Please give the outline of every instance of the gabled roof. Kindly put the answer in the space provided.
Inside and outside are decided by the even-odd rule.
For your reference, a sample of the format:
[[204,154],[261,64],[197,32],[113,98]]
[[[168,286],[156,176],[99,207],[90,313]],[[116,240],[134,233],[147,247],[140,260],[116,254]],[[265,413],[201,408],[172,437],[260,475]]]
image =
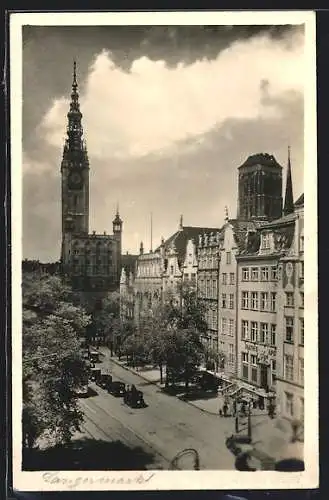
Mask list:
[[[183,262],[185,255],[186,246],[188,240],[194,240],[195,243],[198,244],[198,239],[200,234],[212,232],[217,232],[220,230],[217,228],[201,227],[186,226],[182,226],[184,227],[176,232],[166,240],[163,243],[165,250],[168,250],[173,244],[178,254],[178,258],[179,262]],[[157,247],[156,251],[159,251],[161,247]]]
[[264,223],[257,221],[245,221],[237,219],[231,219],[227,222],[233,227],[233,232],[237,246],[238,246],[239,252],[242,252],[246,248],[247,242],[247,235],[251,232],[255,232],[257,228],[261,226]]
[[290,224],[296,220],[297,215],[293,212],[283,216],[281,218],[273,220],[264,224],[263,228],[273,228],[279,226],[283,226],[289,224]]

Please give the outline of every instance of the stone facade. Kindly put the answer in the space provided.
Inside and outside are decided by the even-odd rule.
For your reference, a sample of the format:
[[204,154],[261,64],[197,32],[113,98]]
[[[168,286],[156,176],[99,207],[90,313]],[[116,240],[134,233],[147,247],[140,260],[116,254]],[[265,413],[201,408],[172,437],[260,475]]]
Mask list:
[[218,350],[218,283],[219,261],[220,235],[220,231],[201,234],[200,233],[197,250],[198,261],[197,259],[198,269],[197,274],[198,278],[197,285],[197,293],[198,299],[203,305],[205,309],[205,317],[208,327],[207,335],[202,339],[207,346],[215,350]]
[[280,261],[280,300],[281,306],[278,312],[279,338],[277,358],[280,368],[277,375],[277,385],[276,389],[278,410],[281,415],[292,420],[298,419],[303,422],[304,416],[304,202],[302,198],[295,203],[294,238],[290,250]]

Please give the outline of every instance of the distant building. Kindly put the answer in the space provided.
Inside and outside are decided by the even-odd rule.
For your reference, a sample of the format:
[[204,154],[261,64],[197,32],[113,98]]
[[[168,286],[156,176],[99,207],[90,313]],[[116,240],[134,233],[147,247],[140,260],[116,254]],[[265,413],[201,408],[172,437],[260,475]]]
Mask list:
[[82,114],[80,110],[78,88],[76,76],[76,64],[74,63],[73,79],[70,108],[68,114],[67,136],[64,147],[61,165],[62,191],[62,240],[61,259],[62,271],[71,279],[74,289],[88,293],[92,292],[101,293],[119,288],[121,269],[121,252],[122,222],[118,210],[113,221],[113,235],[89,233],[89,174],[90,168],[86,145],[83,139]]
[[134,293],[134,282],[135,278],[136,266],[137,255],[132,255],[127,252],[125,255],[122,255],[122,267],[120,281],[120,316],[122,321],[134,321],[134,310],[135,306]]

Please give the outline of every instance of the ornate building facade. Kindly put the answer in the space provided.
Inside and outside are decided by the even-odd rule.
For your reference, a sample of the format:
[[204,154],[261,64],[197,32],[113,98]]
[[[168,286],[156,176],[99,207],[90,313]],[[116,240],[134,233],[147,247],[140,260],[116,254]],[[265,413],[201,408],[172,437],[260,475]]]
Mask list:
[[280,289],[280,300],[281,306],[278,311],[278,334],[280,341],[277,348],[277,358],[280,368],[277,374],[276,392],[277,396],[277,404],[280,415],[292,420],[296,419],[303,422],[304,418],[304,199],[303,194],[294,205],[294,213],[289,216],[294,219],[292,224],[294,228],[292,245],[287,253],[280,261],[279,285]]
[[205,317],[208,327],[207,333],[202,340],[209,347],[217,351],[218,347],[218,278],[221,238],[221,234],[219,230],[199,235],[197,251],[198,263],[198,271],[197,292],[198,300],[203,304],[205,312]]
[[74,288],[86,292],[104,292],[119,288],[121,268],[121,251],[122,221],[117,210],[113,223],[113,235],[89,233],[89,180],[90,168],[86,145],[83,138],[82,115],[80,109],[78,89],[76,74],[76,63],[74,62],[73,78],[70,107],[68,114],[67,136],[64,147],[61,165],[62,234],[61,264],[63,272],[70,277]]

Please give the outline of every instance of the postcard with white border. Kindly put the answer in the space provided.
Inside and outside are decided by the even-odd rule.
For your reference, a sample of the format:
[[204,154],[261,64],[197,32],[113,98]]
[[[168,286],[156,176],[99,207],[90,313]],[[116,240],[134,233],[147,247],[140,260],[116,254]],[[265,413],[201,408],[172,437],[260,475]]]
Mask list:
[[13,487],[19,491],[104,490],[302,489],[318,487],[317,230],[316,68],[315,13],[310,11],[271,11],[192,12],[59,12],[10,14],[10,80],[12,264]]

